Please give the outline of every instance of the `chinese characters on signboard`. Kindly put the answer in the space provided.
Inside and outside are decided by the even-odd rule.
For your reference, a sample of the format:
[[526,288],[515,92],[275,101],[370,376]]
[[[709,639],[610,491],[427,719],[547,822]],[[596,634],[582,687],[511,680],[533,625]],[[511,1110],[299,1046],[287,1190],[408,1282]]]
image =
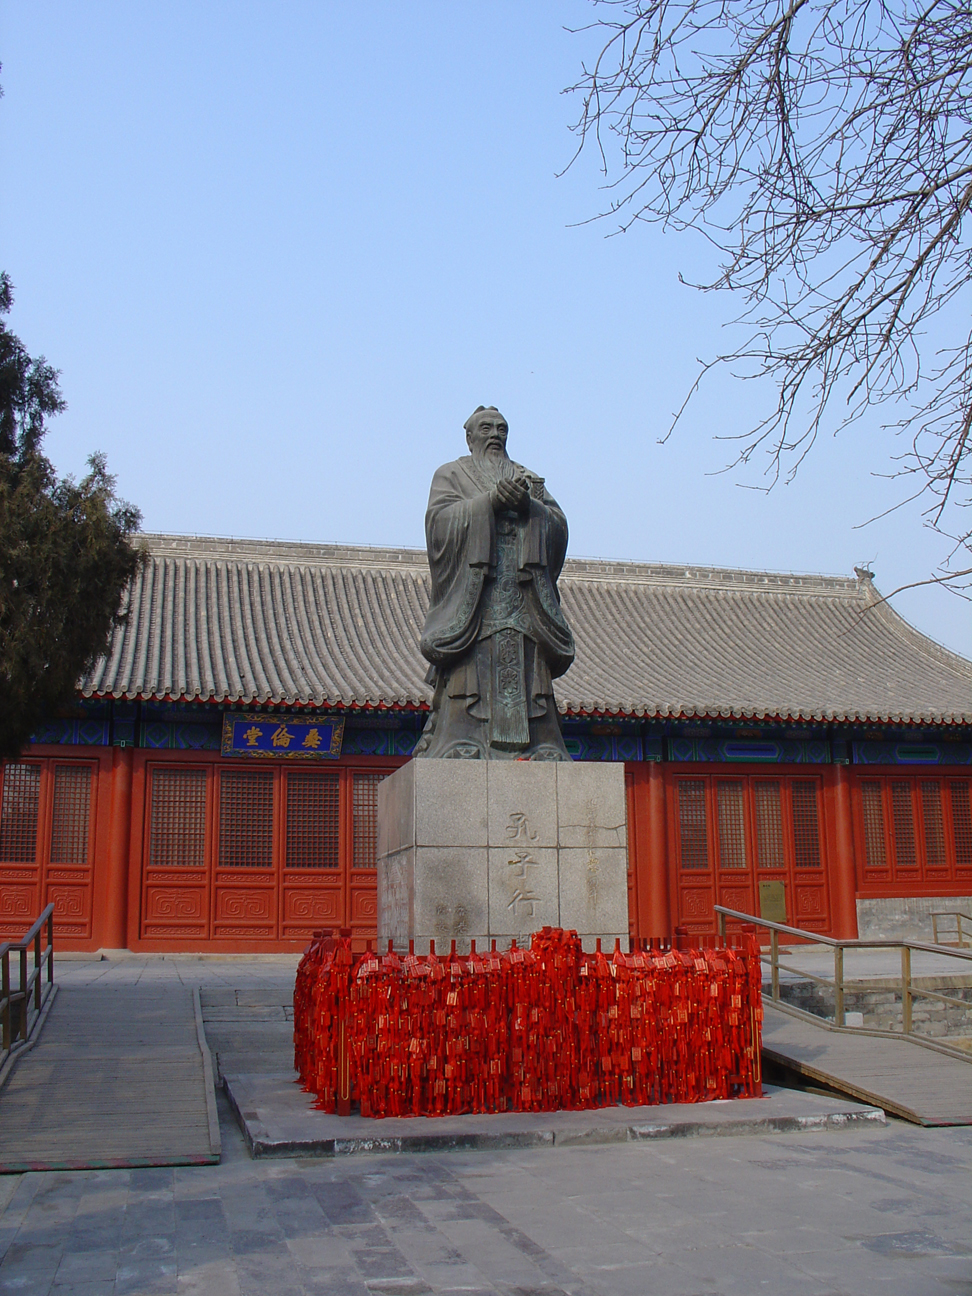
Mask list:
[[337,759],[341,753],[344,729],[344,719],[314,717],[272,716],[265,714],[233,713],[224,715],[221,754],[225,756],[282,757],[292,759]]

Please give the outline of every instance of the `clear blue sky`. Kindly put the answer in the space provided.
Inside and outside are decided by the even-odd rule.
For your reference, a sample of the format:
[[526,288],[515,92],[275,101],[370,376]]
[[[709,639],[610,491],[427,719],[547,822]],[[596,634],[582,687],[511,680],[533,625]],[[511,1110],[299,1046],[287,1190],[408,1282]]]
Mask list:
[[[465,451],[461,424],[478,403],[496,403],[510,419],[510,453],[543,475],[569,516],[572,554],[845,574],[869,561],[883,590],[925,576],[943,551],[912,510],[855,530],[897,498],[894,484],[873,476],[896,447],[877,424],[820,443],[793,484],[760,494],[760,472],[718,474],[732,451],[713,436],[745,431],[755,392],[726,378],[711,385],[667,444],[658,444],[696,371],[696,361],[724,347],[733,303],[679,285],[678,272],[701,277],[709,266],[702,241],[646,228],[612,239],[607,224],[582,224],[604,201],[594,157],[557,179],[572,151],[576,103],[563,95],[595,38],[563,30],[590,20],[588,0],[246,3],[35,0],[5,7],[0,25],[2,175],[0,262],[17,286],[12,324],[29,347],[60,367],[69,410],[55,422],[46,447],[61,471],[80,472],[91,449],[105,450],[122,494],[141,507],[147,530],[420,546],[427,485],[436,465]],[[928,633],[963,653],[972,651],[970,606],[939,590],[900,595],[894,606]]]

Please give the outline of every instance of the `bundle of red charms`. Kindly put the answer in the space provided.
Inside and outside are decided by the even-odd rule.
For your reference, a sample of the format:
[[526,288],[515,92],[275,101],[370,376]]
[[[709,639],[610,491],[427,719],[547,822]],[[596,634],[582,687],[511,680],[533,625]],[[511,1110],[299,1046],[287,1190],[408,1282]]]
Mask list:
[[757,940],[747,933],[723,945],[689,949],[652,948],[585,954],[576,933],[546,927],[533,935],[531,948],[483,953],[437,955],[353,954],[347,938],[318,939],[308,948],[298,969],[295,991],[295,1065],[305,1089],[316,1094],[318,1109],[346,1114],[356,1102],[362,1115],[375,1117],[575,1109],[760,1096],[761,976]]

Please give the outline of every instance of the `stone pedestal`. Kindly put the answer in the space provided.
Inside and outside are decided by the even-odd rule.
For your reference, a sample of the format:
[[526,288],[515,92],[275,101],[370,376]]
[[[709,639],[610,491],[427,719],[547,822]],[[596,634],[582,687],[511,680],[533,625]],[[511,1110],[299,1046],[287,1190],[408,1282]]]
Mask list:
[[441,760],[412,760],[381,783],[378,792],[378,933],[382,949],[390,937],[400,951],[414,938],[416,952],[424,954],[432,937],[441,951],[452,938],[463,953],[474,937],[482,950],[493,937],[502,949],[514,938],[527,944],[530,933],[545,925],[576,929],[589,950],[598,936],[612,949],[615,936],[628,941],[626,806],[623,764]]

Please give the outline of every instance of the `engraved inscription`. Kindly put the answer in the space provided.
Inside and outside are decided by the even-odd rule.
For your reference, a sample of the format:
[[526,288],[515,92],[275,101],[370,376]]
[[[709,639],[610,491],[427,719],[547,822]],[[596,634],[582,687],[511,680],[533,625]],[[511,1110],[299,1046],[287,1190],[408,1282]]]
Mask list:
[[469,930],[468,914],[466,908],[460,904],[453,907],[439,903],[435,910],[434,930],[437,936],[445,936],[456,939],[467,934]]
[[529,885],[514,888],[512,896],[507,906],[508,910],[518,919],[533,919],[537,917],[537,911],[536,906],[540,903],[541,897],[536,894]]
[[539,838],[537,833],[531,826],[525,812],[515,811],[510,814],[506,829],[507,838],[512,841],[535,841]]
[[523,879],[528,878],[527,869],[533,867],[539,867],[538,863],[528,851],[518,850],[514,852],[514,858],[509,859],[507,863],[510,871],[509,875],[516,878]]
[[598,817],[598,801],[592,796],[587,802],[587,847],[588,855],[586,873],[586,879],[588,900],[592,916],[597,908],[600,874],[599,859],[595,853],[596,835],[596,828]]
[[[507,860],[508,876],[514,883],[507,909],[522,923],[537,918],[537,906],[542,899],[534,890],[530,881],[528,870],[540,866],[528,850],[515,850],[512,858]],[[526,834],[530,832],[525,816],[523,816],[524,827]]]

